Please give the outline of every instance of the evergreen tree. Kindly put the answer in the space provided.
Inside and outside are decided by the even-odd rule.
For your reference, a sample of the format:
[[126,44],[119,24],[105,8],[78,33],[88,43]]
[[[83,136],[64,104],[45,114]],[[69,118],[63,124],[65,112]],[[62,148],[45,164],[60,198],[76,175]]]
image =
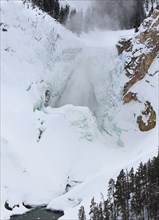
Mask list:
[[94,196],[91,201],[90,210],[89,214],[90,216],[90,220],[98,220],[98,213],[99,215],[98,211],[98,207],[94,199]]
[[141,195],[142,190],[140,189],[142,189],[141,184],[141,178],[140,167],[142,166],[142,162],[140,165],[140,166],[137,171],[135,175],[135,183],[134,192],[131,202],[132,210],[137,218],[138,215],[141,219],[142,217],[143,204],[142,197],[142,193]]
[[[108,197],[106,201],[104,199],[104,195],[102,201],[98,204],[94,201],[94,197],[91,201],[90,210],[90,220],[114,220],[118,219],[127,220],[159,220],[159,154],[151,160],[144,164],[141,162],[135,174],[133,168],[130,171],[130,172],[122,170],[118,176],[116,182],[112,179],[110,179],[108,187]],[[80,208],[80,213],[83,212]]]
[[149,10],[149,0],[145,0],[145,8],[148,13]]
[[132,194],[134,191],[134,180],[135,182],[134,178],[135,178],[134,174],[134,170],[132,167],[129,173],[128,172],[129,180],[129,189]]
[[146,16],[146,14],[144,8],[144,0],[134,0],[134,13],[132,19],[134,29],[135,27],[135,32],[137,32],[140,25]]
[[153,218],[157,218],[159,215],[159,156],[148,162],[148,167],[147,167],[149,175],[148,174],[149,184],[149,207],[150,217]]
[[64,6],[66,7],[61,7],[60,12],[60,18],[59,19],[60,23],[65,24],[66,20],[67,20],[69,15],[70,9],[68,5]]
[[65,23],[68,18],[70,12],[69,7],[67,4],[65,7],[60,6],[59,0],[31,0],[34,7],[35,4],[37,6],[42,10],[49,14],[49,15],[57,20],[63,24]]
[[103,201],[103,220],[110,220],[110,205],[108,199],[105,201]]
[[84,206],[81,206],[79,210],[78,217],[79,220],[86,220],[86,218]]
[[98,206],[98,220],[104,220],[103,209],[103,205],[101,201]]
[[110,206],[109,205],[110,214],[109,216],[111,217],[109,218],[115,220],[117,216],[117,212],[116,207],[114,195],[115,193],[115,181],[114,179],[110,179],[108,185],[109,183],[108,188],[108,202]]
[[54,0],[54,4],[53,17],[57,20],[61,19],[60,18],[60,7],[59,0]]
[[129,219],[129,213],[127,205],[128,205],[128,201],[129,197],[127,196],[129,195],[128,188],[128,183],[126,181],[126,175],[124,171],[125,170],[121,170],[121,171],[118,177],[117,176],[117,180],[115,186],[116,190],[115,195],[115,201],[117,208],[118,215],[122,215],[122,219],[125,220]]

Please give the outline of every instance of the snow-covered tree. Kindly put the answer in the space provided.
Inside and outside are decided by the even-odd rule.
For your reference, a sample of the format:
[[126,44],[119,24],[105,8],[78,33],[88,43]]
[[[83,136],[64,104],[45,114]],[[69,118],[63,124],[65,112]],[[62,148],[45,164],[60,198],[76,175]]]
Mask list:
[[81,206],[79,210],[78,217],[79,220],[86,220],[86,218],[84,206]]

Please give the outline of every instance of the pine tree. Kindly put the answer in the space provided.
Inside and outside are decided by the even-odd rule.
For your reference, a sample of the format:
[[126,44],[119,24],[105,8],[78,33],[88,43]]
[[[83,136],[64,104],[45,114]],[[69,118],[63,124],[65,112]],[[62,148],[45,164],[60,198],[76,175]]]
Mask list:
[[145,0],[145,8],[148,13],[149,10],[149,0]]
[[[130,172],[122,170],[118,176],[116,182],[112,179],[110,179],[108,187],[108,197],[106,201],[104,200],[104,196],[102,196],[103,200],[98,204],[94,201],[94,198],[92,198],[90,208],[90,220],[114,220],[118,219],[127,220],[159,220],[159,152],[157,156],[150,160],[145,164],[141,163],[140,164],[135,174],[133,168],[130,171]],[[80,208],[80,215],[81,217],[83,212]]]
[[134,180],[135,182],[134,177],[135,179],[134,174],[134,170],[132,167],[128,175],[129,177],[129,188],[132,194],[134,191]]
[[151,7],[149,15],[151,15],[152,14],[154,10],[154,6],[155,0],[150,0],[151,4]]
[[151,162],[150,160],[147,166],[148,172],[149,173],[148,175],[149,193],[149,207],[150,217],[153,218],[157,218],[159,215],[159,156],[156,157],[155,156]]
[[121,170],[121,171],[118,177],[117,176],[117,180],[115,186],[116,190],[115,195],[115,201],[117,208],[119,217],[121,215],[123,220],[127,220],[128,218],[127,201],[128,198],[127,197],[128,192],[127,191],[126,175],[124,171],[125,170]]
[[135,27],[135,32],[137,32],[140,25],[146,16],[146,14],[144,8],[144,0],[134,0],[135,4],[133,19],[132,18],[134,29]]
[[59,20],[60,16],[60,9],[59,0],[54,0],[54,6],[53,17],[57,20]]
[[39,8],[47,13],[52,17],[59,21],[60,22],[64,24],[65,22],[68,18],[70,12],[69,7],[67,4],[65,7],[60,6],[59,0],[31,0],[34,7],[34,5],[35,5],[39,7]]
[[142,186],[141,169],[143,165],[141,162],[140,165],[135,175],[135,185],[133,197],[131,201],[131,203],[132,209],[136,216],[142,218],[143,218],[143,212],[142,214],[144,206],[143,205],[142,190]]
[[86,218],[84,206],[81,206],[79,210],[78,217],[79,220],[86,220]]
[[103,205],[101,201],[98,206],[98,220],[104,220],[103,209]]
[[111,206],[109,207],[110,213],[110,219],[111,219],[115,220],[117,215],[117,212],[116,207],[114,193],[115,195],[115,181],[114,179],[110,179],[108,185],[109,183],[108,188],[108,204]]
[[94,196],[91,201],[90,210],[89,214],[90,216],[90,220],[98,220],[98,207],[94,199]]
[[70,8],[67,4],[65,7],[61,7],[60,11],[60,15],[59,19],[60,23],[65,24],[66,20],[68,19]]
[[110,205],[108,199],[105,201],[103,201],[103,220],[110,220]]

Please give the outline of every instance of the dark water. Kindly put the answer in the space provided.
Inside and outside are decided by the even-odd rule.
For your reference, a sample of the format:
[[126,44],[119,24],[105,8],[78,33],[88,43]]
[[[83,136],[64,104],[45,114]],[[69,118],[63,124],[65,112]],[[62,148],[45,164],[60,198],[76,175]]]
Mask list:
[[58,218],[59,218],[64,214],[61,212],[55,212],[47,210],[46,211],[46,207],[39,207],[37,208],[36,208],[22,215],[15,215],[11,217],[11,220],[58,220]]

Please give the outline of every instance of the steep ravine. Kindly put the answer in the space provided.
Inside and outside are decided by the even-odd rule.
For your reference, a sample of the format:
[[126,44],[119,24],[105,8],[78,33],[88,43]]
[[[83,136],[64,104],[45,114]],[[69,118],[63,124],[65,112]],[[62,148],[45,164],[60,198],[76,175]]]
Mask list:
[[[113,178],[123,167],[136,167],[140,161],[144,161],[154,156],[157,151],[158,137],[157,126],[146,132],[141,132],[136,122],[142,111],[146,119],[147,107],[150,111],[155,110],[157,119],[157,107],[158,87],[156,63],[158,58],[154,59],[145,77],[131,86],[132,101],[123,104],[123,94],[124,86],[129,80],[124,71],[124,65],[128,55],[124,52],[118,56],[116,45],[121,36],[130,36],[135,40],[134,31],[118,31],[94,32],[77,37],[47,15],[37,9],[25,5],[20,1],[2,1],[2,22],[7,30],[1,31],[2,41],[1,53],[2,63],[2,127],[1,141],[2,175],[2,204],[1,219],[9,219],[11,215],[22,214],[28,211],[28,206],[45,206],[52,210],[64,210],[64,215],[61,219],[77,219],[77,211],[81,205],[89,206],[92,195],[96,195],[99,200],[101,196],[100,192],[105,193],[106,185],[111,177]],[[6,203],[11,209],[6,209]],[[132,54],[130,50],[130,59]]]

